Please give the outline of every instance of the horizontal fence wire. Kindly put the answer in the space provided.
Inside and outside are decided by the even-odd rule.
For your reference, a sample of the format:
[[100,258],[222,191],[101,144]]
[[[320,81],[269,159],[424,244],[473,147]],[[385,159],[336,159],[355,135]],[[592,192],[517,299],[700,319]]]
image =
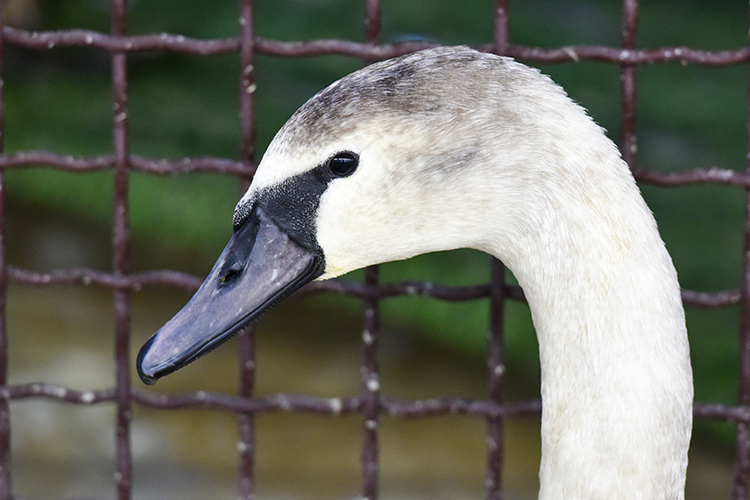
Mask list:
[[[206,56],[239,52],[240,38],[229,38],[217,40],[202,40],[168,33],[123,37],[85,30],[72,30],[52,32],[31,32],[4,26],[3,35],[9,43],[32,49],[50,49],[58,47],[89,46],[109,51],[138,52],[154,50],[166,50],[179,53]],[[508,43],[503,55],[536,63],[554,63],[588,61],[606,62],[621,65],[639,65],[669,62],[705,66],[726,66],[750,62],[750,48],[720,51],[699,50],[686,47],[666,47],[654,49],[622,49],[602,46],[582,45],[573,45],[557,48],[525,47]],[[302,42],[286,42],[256,37],[254,42],[255,52],[280,57],[308,57],[330,55],[342,55],[368,60],[381,60],[436,46],[438,44],[427,42],[409,42],[376,45],[335,39],[317,40]],[[474,48],[493,53],[496,47],[492,44],[483,44]]]
[[[81,30],[38,32],[3,26],[0,32],[0,68],[2,72],[3,48],[9,45],[43,52],[62,47],[87,47],[108,52],[112,59],[112,155],[76,157],[49,151],[4,152],[3,98],[0,84],[0,396],[0,500],[12,499],[9,402],[34,398],[83,405],[116,404],[116,474],[118,499],[132,498],[131,404],[160,409],[202,408],[239,415],[239,485],[241,499],[255,499],[255,415],[277,412],[296,412],[331,416],[355,414],[363,415],[362,488],[364,497],[373,500],[378,497],[378,422],[381,415],[422,419],[442,415],[477,416],[487,421],[488,455],[485,497],[498,500],[502,496],[503,418],[540,414],[540,401],[503,402],[503,319],[506,300],[525,300],[521,288],[504,282],[504,268],[496,260],[490,267],[487,284],[458,287],[422,281],[380,283],[377,268],[368,269],[363,283],[332,281],[308,284],[299,294],[333,293],[363,299],[365,306],[363,325],[362,395],[350,398],[325,398],[289,394],[255,397],[255,347],[251,328],[240,334],[240,389],[237,395],[200,391],[168,396],[130,387],[130,292],[149,287],[172,287],[195,291],[202,278],[166,269],[135,273],[129,271],[129,173],[134,171],[162,175],[208,172],[235,177],[246,188],[256,168],[255,58],[258,54],[288,58],[340,55],[372,62],[435,46],[428,42],[380,43],[381,7],[378,0],[366,0],[364,43],[334,39],[286,42],[256,36],[253,0],[239,0],[239,37],[205,40],[168,33],[128,36],[125,0],[112,0],[112,33]],[[144,51],[164,51],[200,56],[238,53],[240,59],[239,96],[241,138],[240,161],[211,157],[153,159],[130,154],[128,143],[127,57]],[[401,401],[380,394],[378,357],[379,303],[386,298],[417,296],[447,301],[491,299],[487,400],[473,401],[454,398]],[[92,391],[78,391],[51,383],[8,385],[6,307],[8,282],[31,286],[72,285],[102,286],[113,290],[116,386]],[[113,263],[111,272],[82,268],[38,272],[9,265],[5,253],[5,170],[48,167],[70,172],[114,171]],[[622,44],[620,48],[588,45],[542,48],[512,44],[508,32],[509,7],[507,0],[495,0],[493,42],[475,48],[538,64],[592,61],[616,65],[621,69],[621,149],[638,182],[665,188],[712,184],[744,188],[750,205],[750,153],[745,171],[708,167],[679,172],[657,172],[638,169],[634,157],[636,93],[636,70],[640,65],[672,62],[709,67],[725,67],[750,63],[750,47],[720,51],[698,50],[686,47],[637,48],[638,0],[623,1]],[[741,305],[739,397],[737,406],[698,402],[694,407],[695,416],[738,424],[733,499],[746,498],[750,474],[750,208],[745,223],[744,279],[742,289],[708,293],[688,290],[682,292],[684,304],[705,309]]]
[[[134,273],[124,276],[116,276],[111,273],[88,268],[77,268],[40,273],[8,266],[8,275],[17,283],[31,286],[93,284],[113,288],[129,289],[136,291],[149,287],[170,286],[194,292],[204,280],[200,277],[176,271],[164,270]],[[393,282],[377,285],[336,280],[321,282],[312,282],[296,293],[301,296],[322,293],[334,293],[362,299],[369,298],[383,299],[404,296],[418,296],[453,302],[490,297],[491,283],[467,286],[451,286],[425,281],[411,281]],[[682,297],[684,304],[696,307],[711,308],[740,304],[741,290],[728,290],[716,292],[703,292],[683,290]],[[506,298],[525,303],[525,297],[522,289],[517,285],[504,284],[503,289]]]

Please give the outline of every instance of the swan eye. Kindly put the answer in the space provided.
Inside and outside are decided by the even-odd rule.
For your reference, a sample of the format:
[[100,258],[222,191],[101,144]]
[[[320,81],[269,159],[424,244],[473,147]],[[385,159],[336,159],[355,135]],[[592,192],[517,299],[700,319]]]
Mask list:
[[328,169],[331,174],[337,177],[345,177],[353,173],[358,166],[359,158],[355,153],[349,152],[339,152],[328,160]]

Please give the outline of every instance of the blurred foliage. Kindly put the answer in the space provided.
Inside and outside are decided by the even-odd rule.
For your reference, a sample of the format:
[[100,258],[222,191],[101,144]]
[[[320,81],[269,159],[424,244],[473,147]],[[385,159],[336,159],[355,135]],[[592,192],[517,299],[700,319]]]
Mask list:
[[[664,64],[638,68],[638,163],[647,169],[678,170],[713,166],[740,170],[745,167],[747,104],[747,67],[709,68]],[[151,52],[130,56],[130,142],[132,153],[157,158],[209,155],[236,158],[239,141],[237,55],[198,57]],[[7,46],[5,64],[6,152],[40,149],[73,155],[108,154],[111,150],[111,109],[108,53],[94,49],[68,48],[34,52]],[[642,187],[677,266],[684,287],[706,292],[740,286],[744,192],[738,188],[715,186],[662,189]],[[232,210],[240,192],[232,178],[202,174],[159,178],[133,173],[131,197],[133,235],[136,243],[167,254],[178,251],[206,256],[190,270],[203,273],[229,237]],[[712,50],[733,49],[747,45],[747,5],[732,1],[668,0],[641,4],[639,46],[681,45]],[[518,44],[547,47],[569,44],[619,45],[621,2],[612,0],[532,0],[511,3],[511,39]],[[257,105],[259,153],[290,114],[318,90],[364,63],[350,58],[331,56],[295,60],[257,57]],[[493,1],[383,0],[383,42],[420,38],[448,44],[478,44],[492,40]],[[111,219],[111,173],[74,174],[37,168],[7,172],[10,210],[37,207],[89,220],[106,232]],[[280,0],[257,2],[257,31],[260,36],[290,41],[323,38],[363,39],[364,2],[349,0]],[[736,395],[738,308],[727,308],[716,311],[687,310],[696,376],[696,400],[732,403]],[[472,353],[485,351],[487,300],[458,305],[413,298],[386,301],[383,306],[387,329],[422,332],[439,342]],[[201,38],[236,36],[238,12],[234,1],[184,0],[132,1],[128,12],[130,33],[170,32]],[[542,67],[617,138],[619,114],[619,69],[607,64],[582,62]],[[454,284],[478,283],[487,280],[488,256],[470,250],[426,256],[382,266],[383,280],[422,279]],[[109,31],[109,4],[103,0],[83,0],[76,2],[39,2],[31,21],[38,30],[81,28]],[[538,363],[535,338],[526,306],[508,305],[508,364],[538,378]]]

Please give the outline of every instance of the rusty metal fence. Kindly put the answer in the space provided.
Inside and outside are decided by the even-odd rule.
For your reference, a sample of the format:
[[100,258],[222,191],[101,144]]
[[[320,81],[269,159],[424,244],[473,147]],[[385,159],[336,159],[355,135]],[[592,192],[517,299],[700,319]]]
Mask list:
[[[42,51],[57,47],[78,46],[107,51],[111,54],[113,151],[109,156],[71,157],[51,151],[26,151],[0,155],[0,396],[0,500],[13,499],[10,406],[16,400],[35,398],[81,405],[116,404],[116,493],[120,500],[132,497],[131,406],[143,405],[159,409],[196,407],[234,412],[239,415],[239,485],[241,499],[255,499],[255,415],[277,411],[304,412],[326,415],[362,414],[362,490],[364,499],[378,498],[378,421],[382,415],[422,417],[450,414],[469,415],[486,419],[488,448],[485,491],[487,500],[502,497],[503,423],[505,418],[540,413],[541,402],[503,403],[503,319],[506,300],[523,300],[521,289],[505,283],[503,265],[493,261],[485,286],[453,287],[417,282],[379,283],[377,268],[367,269],[363,283],[326,282],[313,284],[301,293],[339,293],[361,298],[365,304],[361,395],[353,398],[327,399],[301,395],[255,397],[254,337],[250,328],[240,334],[241,381],[238,395],[198,392],[167,397],[131,386],[130,331],[130,291],[146,287],[180,287],[195,290],[202,279],[169,270],[129,273],[129,172],[164,174],[204,171],[236,176],[244,184],[251,179],[256,165],[255,58],[258,53],[279,57],[305,57],[335,53],[368,61],[380,60],[431,46],[424,42],[380,44],[381,9],[379,0],[366,0],[365,41],[325,40],[284,42],[255,36],[253,0],[239,0],[239,37],[221,39],[194,39],[175,34],[127,35],[125,0],[111,1],[111,33],[77,30],[36,33],[4,26],[0,35],[0,76],[6,44]],[[733,499],[746,499],[750,482],[750,151],[744,171],[708,169],[664,173],[638,170],[634,158],[634,133],[636,121],[636,69],[641,65],[674,61],[689,65],[716,66],[747,65],[750,60],[750,47],[724,51],[702,51],[684,47],[637,49],[638,0],[623,0],[622,47],[578,46],[543,49],[512,44],[508,30],[508,0],[496,0],[494,11],[494,40],[479,49],[512,56],[527,63],[555,63],[595,61],[619,66],[621,74],[621,152],[640,182],[665,187],[710,183],[743,187],[748,209],[744,227],[743,282],[741,289],[709,293],[682,291],[686,305],[709,308],[740,304],[739,347],[740,369],[738,403],[732,406],[699,402],[695,404],[695,417],[728,421],[736,424],[736,451]],[[238,92],[241,127],[240,161],[211,157],[189,158],[176,161],[132,156],[128,142],[128,56],[141,51],[170,51],[197,56],[238,53],[241,63]],[[470,402],[460,399],[397,401],[382,397],[378,382],[378,307],[382,298],[414,294],[453,302],[489,297],[491,306],[486,400]],[[8,385],[6,308],[8,282],[34,286],[92,284],[113,289],[116,385],[93,391],[79,391],[49,383]],[[41,273],[8,265],[6,258],[5,170],[41,165],[73,172],[114,171],[113,263],[111,272],[80,268]],[[4,137],[2,88],[0,84],[0,151]]]

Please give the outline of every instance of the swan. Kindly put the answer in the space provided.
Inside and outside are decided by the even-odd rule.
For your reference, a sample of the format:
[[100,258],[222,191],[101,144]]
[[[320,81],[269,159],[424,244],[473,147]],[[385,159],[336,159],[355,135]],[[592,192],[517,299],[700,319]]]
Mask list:
[[542,451],[539,499],[683,500],[692,418],[692,376],[684,315],[676,273],[653,218],[617,148],[579,105],[548,77],[513,60],[460,47],[430,49],[374,64],[341,79],[311,98],[282,127],[266,151],[250,187],[235,209],[233,237],[199,290],[186,306],[143,345],[136,364],[143,382],[152,383],[215,348],[266,309],[309,281],[332,278],[362,267],[439,250],[474,247],[498,258],[513,271],[527,298],[538,339],[542,374]]

